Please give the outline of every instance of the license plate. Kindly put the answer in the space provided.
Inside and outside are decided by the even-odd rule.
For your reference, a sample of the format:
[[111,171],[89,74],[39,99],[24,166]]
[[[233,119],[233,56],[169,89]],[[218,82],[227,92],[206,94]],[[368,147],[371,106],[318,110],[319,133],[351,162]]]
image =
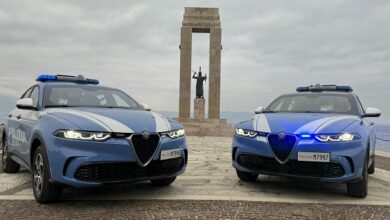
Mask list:
[[302,161],[317,162],[330,162],[330,154],[328,153],[309,152],[298,152],[298,161]]
[[161,153],[160,160],[164,160],[180,157],[181,153],[181,149],[174,149],[170,150],[162,150]]

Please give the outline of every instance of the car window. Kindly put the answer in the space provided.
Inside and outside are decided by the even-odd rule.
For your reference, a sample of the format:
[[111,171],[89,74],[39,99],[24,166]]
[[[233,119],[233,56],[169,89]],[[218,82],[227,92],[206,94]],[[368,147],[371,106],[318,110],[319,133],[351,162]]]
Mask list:
[[358,96],[356,96],[356,98],[358,102],[363,113],[365,112],[365,109],[362,104]]
[[29,89],[24,92],[20,99],[26,98],[30,97],[31,92],[33,88],[34,87],[30,87]]
[[36,109],[38,106],[39,94],[39,90],[38,86],[35,86],[32,91],[30,97],[33,101],[33,105]]
[[117,94],[113,94],[114,101],[115,101],[117,106],[124,107],[129,107],[129,106],[124,100],[124,99]]
[[267,111],[278,112],[304,112],[327,113],[341,113],[357,115],[359,113],[357,104],[352,95],[348,94],[332,94],[312,93],[306,94],[301,94],[285,95],[278,98],[269,105],[266,109]]
[[97,86],[81,85],[60,85],[54,86],[50,85],[45,87],[44,98],[43,102],[45,107],[90,107],[113,108],[120,108],[139,109],[143,109],[140,104],[139,104],[130,97],[121,91],[120,90]]
[[108,102],[106,96],[103,94],[98,95],[96,96],[99,102],[99,104],[103,106],[108,104]]

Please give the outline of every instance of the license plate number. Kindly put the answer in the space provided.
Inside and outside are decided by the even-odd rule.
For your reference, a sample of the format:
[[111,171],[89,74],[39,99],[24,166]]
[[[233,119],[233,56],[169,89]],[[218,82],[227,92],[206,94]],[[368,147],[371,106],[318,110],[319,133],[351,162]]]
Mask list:
[[317,162],[330,162],[330,154],[328,153],[309,152],[298,152],[298,161],[302,161]]
[[161,153],[160,160],[164,160],[180,157],[181,153],[181,149],[174,149],[170,150],[162,150]]

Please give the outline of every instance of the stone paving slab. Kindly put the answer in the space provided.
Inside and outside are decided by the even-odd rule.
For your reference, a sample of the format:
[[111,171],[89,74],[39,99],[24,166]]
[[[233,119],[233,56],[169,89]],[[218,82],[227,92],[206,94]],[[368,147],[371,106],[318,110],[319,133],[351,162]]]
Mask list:
[[[303,181],[260,175],[257,182],[249,183],[239,181],[231,164],[231,138],[209,137],[188,137],[189,149],[189,160],[188,169],[185,174],[179,177],[171,186],[161,188],[153,186],[147,182],[116,185],[92,189],[66,189],[63,196],[63,200],[130,200],[135,199],[148,200],[152,199],[167,200],[225,200],[260,201],[303,203],[354,204],[369,205],[390,205],[390,171],[376,168],[376,173],[369,178],[369,194],[367,198],[361,199],[347,197],[345,184],[332,184]],[[0,174],[0,200],[14,200],[33,199],[30,178],[27,172],[21,172],[17,174]]]
[[34,201],[16,201],[4,200],[0,202],[0,215],[2,219],[92,219],[321,219],[325,220],[342,219],[389,219],[390,213],[390,209],[385,206],[340,205],[318,204],[304,204],[257,202],[233,201],[191,201],[183,200],[177,201],[155,200],[109,201],[71,201],[47,205],[42,205],[38,204]]

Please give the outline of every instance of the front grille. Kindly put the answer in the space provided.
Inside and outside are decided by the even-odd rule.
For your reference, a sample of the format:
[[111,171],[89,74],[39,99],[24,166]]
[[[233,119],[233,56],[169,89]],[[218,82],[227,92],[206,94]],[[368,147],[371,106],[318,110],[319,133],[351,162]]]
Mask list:
[[281,138],[279,134],[270,134],[268,137],[268,142],[274,154],[279,160],[284,161],[288,158],[295,145],[297,140],[295,135],[292,135],[286,134]]
[[252,171],[261,173],[263,171],[268,172],[279,173],[283,173],[302,176],[315,177],[338,177],[342,176],[346,173],[343,168],[340,164],[332,162],[327,163],[313,162],[308,162],[292,160],[289,161],[285,164],[281,164],[273,158],[257,156],[255,155],[243,154],[238,157],[238,164]]
[[167,160],[159,161],[153,161],[145,167],[141,168],[134,162],[92,164],[84,165],[79,167],[76,172],[74,176],[78,180],[94,182],[101,182],[124,181],[139,178],[145,177],[149,177],[165,175],[170,175],[174,174],[178,172],[183,168],[184,164],[183,158],[176,158]]
[[131,137],[131,142],[133,146],[138,158],[142,164],[144,164],[148,162],[153,156],[156,151],[159,144],[160,138],[161,137],[157,134],[150,134],[149,138],[145,139],[142,134],[136,134]]

